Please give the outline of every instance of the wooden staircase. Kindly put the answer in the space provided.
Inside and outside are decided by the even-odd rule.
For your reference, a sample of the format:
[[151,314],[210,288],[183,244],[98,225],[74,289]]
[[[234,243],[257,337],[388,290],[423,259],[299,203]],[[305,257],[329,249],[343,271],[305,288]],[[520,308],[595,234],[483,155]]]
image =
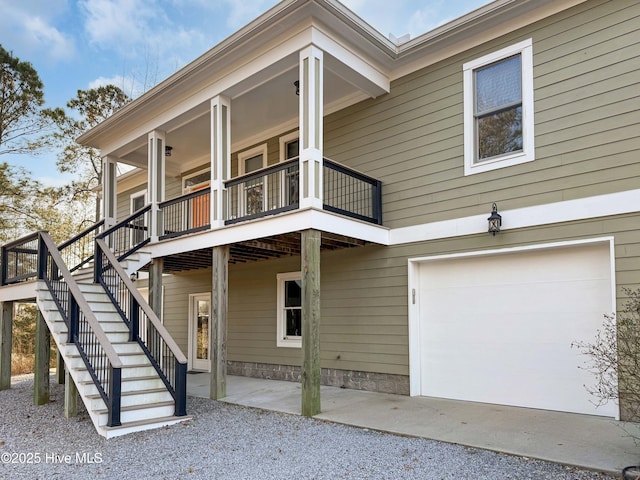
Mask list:
[[[37,304],[46,322],[68,370],[76,385],[79,394],[98,433],[104,437],[109,438],[133,432],[157,428],[188,420],[190,416],[175,416],[175,400],[138,342],[129,341],[129,330],[122,320],[111,300],[101,285],[93,283],[93,266],[74,272],[74,277],[80,290],[122,363],[121,376],[121,426],[108,427],[108,409],[83,360],[75,344],[68,342],[68,329],[46,284],[42,281],[38,281],[37,294]],[[145,261],[140,259],[141,254],[137,254],[128,260],[129,268],[136,270]]]

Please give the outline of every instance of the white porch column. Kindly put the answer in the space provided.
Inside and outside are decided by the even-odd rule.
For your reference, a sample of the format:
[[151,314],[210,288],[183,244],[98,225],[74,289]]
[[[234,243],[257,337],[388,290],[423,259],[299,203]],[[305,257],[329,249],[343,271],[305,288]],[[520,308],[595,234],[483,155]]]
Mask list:
[[105,230],[116,224],[117,210],[117,162],[114,158],[106,156],[102,158],[102,193],[103,197],[102,208],[102,217],[105,222]]
[[323,201],[323,73],[323,51],[312,45],[300,51],[299,77],[300,81],[299,112],[300,134],[299,166],[300,170],[300,208],[313,207],[322,209]]
[[210,204],[211,212],[211,229],[223,227],[224,225],[226,206],[226,197],[224,189],[224,181],[230,177],[231,165],[230,132],[230,98],[223,96],[217,96],[211,100],[211,200]]
[[164,132],[158,131],[152,131],[148,136],[148,199],[151,204],[150,225],[150,236],[152,242],[157,241],[159,236],[163,234],[163,227],[158,204],[165,200],[165,136]]

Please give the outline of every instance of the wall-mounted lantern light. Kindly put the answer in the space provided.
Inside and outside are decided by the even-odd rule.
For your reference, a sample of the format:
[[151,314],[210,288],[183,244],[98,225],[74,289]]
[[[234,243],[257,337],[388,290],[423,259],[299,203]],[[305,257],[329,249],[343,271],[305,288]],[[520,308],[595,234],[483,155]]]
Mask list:
[[295,90],[295,94],[299,96],[300,92],[299,87],[299,81],[297,80],[295,81],[294,82]]
[[168,146],[165,146],[165,157],[169,157],[173,154],[172,153],[173,148],[174,147],[166,145]]
[[496,233],[500,232],[501,222],[501,215],[498,214],[497,207],[496,203],[493,203],[491,216],[488,219],[488,232],[495,236]]

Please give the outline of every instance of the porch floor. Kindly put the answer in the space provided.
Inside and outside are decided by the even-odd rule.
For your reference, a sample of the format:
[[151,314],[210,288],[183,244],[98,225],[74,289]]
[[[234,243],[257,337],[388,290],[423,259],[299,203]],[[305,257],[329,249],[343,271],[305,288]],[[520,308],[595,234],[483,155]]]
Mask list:
[[[506,453],[619,474],[624,465],[637,465],[640,456],[640,450],[621,428],[622,424],[610,418],[524,408],[423,397],[412,397],[321,386],[321,412],[316,418],[344,424],[402,435],[421,437]],[[227,396],[222,401],[234,404],[300,415],[301,387],[299,383],[234,376],[227,376]],[[188,374],[188,395],[209,398],[209,375],[205,373]],[[640,436],[640,429],[637,424],[632,426]]]

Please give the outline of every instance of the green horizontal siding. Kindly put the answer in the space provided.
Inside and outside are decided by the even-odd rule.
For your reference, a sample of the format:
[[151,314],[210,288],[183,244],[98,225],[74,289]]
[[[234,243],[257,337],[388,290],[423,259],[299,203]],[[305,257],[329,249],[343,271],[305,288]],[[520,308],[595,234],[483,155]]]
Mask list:
[[[525,207],[637,188],[640,176],[637,159],[640,151],[640,91],[637,87],[640,77],[640,3],[590,1],[392,82],[390,94],[364,102],[332,115],[325,120],[325,155],[383,181],[383,217],[385,225],[393,228],[456,218],[488,212],[492,202],[497,201],[502,209]],[[533,38],[534,60],[535,162],[464,177],[463,169],[463,99],[462,64],[527,38]]]
[[[323,251],[321,257],[321,316],[320,333],[321,367],[394,374],[408,375],[408,259],[447,254],[614,236],[616,284],[619,308],[626,297],[623,289],[640,287],[640,245],[637,240],[637,233],[640,229],[640,215],[631,214],[505,231],[494,237],[487,234],[474,235],[387,247],[371,246],[334,251]],[[228,359],[232,361],[301,365],[301,350],[293,348],[276,347],[276,316],[277,274],[299,270],[300,258],[287,257],[282,259],[229,265]],[[165,290],[164,323],[182,349],[187,353],[189,294],[207,292],[211,290],[211,270],[201,271],[164,277]]]

